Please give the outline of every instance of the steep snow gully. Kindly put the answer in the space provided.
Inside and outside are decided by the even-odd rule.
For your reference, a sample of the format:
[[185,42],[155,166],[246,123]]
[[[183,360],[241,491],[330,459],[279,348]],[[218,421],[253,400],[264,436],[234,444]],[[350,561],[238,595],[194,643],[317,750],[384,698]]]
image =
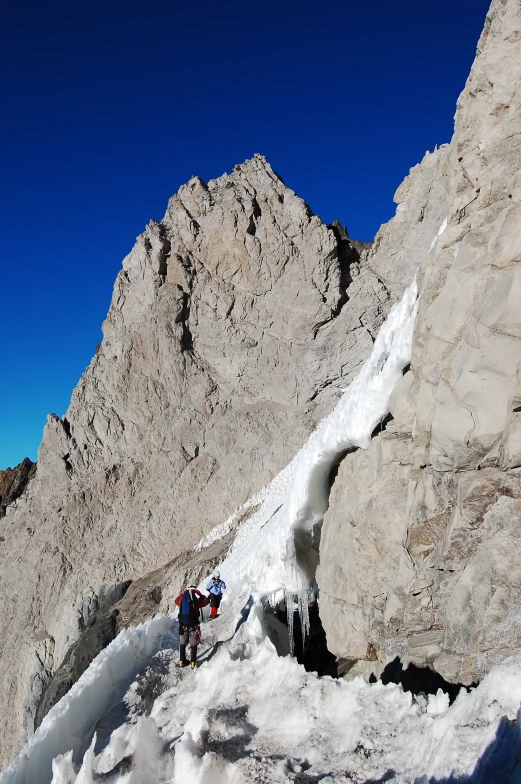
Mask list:
[[[273,605],[285,597],[290,618],[292,606],[299,606],[306,627],[307,592],[316,572],[314,540],[327,507],[330,468],[348,448],[367,447],[374,429],[387,413],[390,394],[410,359],[418,293],[414,282],[380,328],[371,356],[330,415],[319,426],[296,457],[273,481],[241,508],[257,510],[240,528],[232,549],[220,567],[230,586],[219,618],[204,628],[198,668],[194,673],[176,668],[177,622],[162,615],[121,633],[95,660],[67,695],[51,710],[22,752],[0,776],[0,784],[87,784],[101,780],[124,783],[223,784],[227,782],[346,782],[387,781],[424,783],[452,776],[451,781],[490,781],[491,770],[505,778],[517,770],[519,725],[514,722],[521,697],[521,656],[496,667],[476,690],[462,690],[451,707],[446,693],[414,697],[394,684],[367,684],[362,679],[346,682],[306,672],[294,659],[277,655],[284,647],[276,621],[262,610],[267,600]],[[237,511],[199,544],[200,549],[226,534]]]

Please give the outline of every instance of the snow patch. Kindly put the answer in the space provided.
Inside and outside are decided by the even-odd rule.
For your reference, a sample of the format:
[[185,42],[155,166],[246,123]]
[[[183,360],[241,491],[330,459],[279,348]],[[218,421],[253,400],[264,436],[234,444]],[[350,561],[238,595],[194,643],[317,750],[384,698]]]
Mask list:
[[447,227],[448,223],[448,215],[441,224],[436,236],[434,237],[432,241],[429,249],[429,253],[432,251],[436,243],[438,238],[443,234]]
[[[335,784],[384,780],[390,769],[397,784],[410,784],[470,775],[487,748],[493,748],[501,731],[501,716],[514,721],[521,698],[521,659],[519,655],[495,669],[472,693],[463,690],[450,708],[444,694],[416,699],[396,685],[366,684],[360,677],[349,683],[308,673],[292,659],[278,657],[264,641],[256,645],[250,658],[238,659],[224,647],[195,673],[177,674],[175,684],[156,699],[150,717],[126,728],[128,769],[108,768],[109,752],[121,742],[117,731],[104,753],[96,758],[91,747],[76,778],[70,778],[70,762],[58,761],[52,784],[94,784],[103,772],[112,784],[248,784],[252,781],[289,784],[299,769],[304,772],[303,781],[328,781]],[[494,767],[479,778],[480,784],[495,781],[512,784],[519,779],[505,775],[494,776]],[[502,771],[520,771],[519,754],[511,753],[510,761],[500,760]],[[509,744],[519,750],[519,731],[514,728]]]

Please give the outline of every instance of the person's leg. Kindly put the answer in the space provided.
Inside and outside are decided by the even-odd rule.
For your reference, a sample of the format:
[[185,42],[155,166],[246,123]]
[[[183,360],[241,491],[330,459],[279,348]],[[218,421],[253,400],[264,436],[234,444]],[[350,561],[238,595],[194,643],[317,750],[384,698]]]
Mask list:
[[190,630],[190,659],[191,669],[195,668],[196,664],[197,646],[198,642],[197,631],[197,627]]
[[188,643],[189,631],[183,627],[180,627],[180,634],[179,641],[180,639],[179,652],[179,666],[181,667],[185,666],[186,662],[186,647]]
[[210,608],[211,606],[210,614],[210,618],[213,619],[217,617],[219,604],[220,602],[220,597],[212,593],[210,596]]

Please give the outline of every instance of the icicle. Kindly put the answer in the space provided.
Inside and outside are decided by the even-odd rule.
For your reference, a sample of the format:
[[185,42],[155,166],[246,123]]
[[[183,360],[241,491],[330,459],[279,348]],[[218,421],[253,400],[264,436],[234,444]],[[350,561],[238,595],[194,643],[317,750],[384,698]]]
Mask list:
[[290,652],[293,657],[294,653],[294,613],[298,612],[301,624],[302,644],[304,651],[305,641],[310,630],[309,609],[309,604],[315,600],[315,588],[312,587],[296,593],[286,593],[285,597],[288,627]]
[[309,591],[304,591],[299,594],[297,598],[298,604],[298,610],[301,623],[302,641],[303,651],[304,649],[306,636],[308,635],[310,626],[309,621]]
[[290,654],[292,657],[294,654],[294,613],[296,609],[293,594],[286,594],[285,597],[287,617],[288,627],[289,642]]

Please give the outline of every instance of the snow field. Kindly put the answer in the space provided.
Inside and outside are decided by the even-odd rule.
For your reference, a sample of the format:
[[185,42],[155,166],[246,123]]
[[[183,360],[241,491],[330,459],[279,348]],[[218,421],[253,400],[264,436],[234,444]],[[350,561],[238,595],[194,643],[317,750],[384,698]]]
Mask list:
[[[306,770],[308,777],[329,774],[335,782],[345,780],[363,782],[371,778],[379,778],[389,769],[396,771],[398,782],[411,782],[424,776],[440,778],[472,771],[479,756],[494,737],[498,720],[503,715],[515,718],[521,698],[521,657],[517,657],[490,674],[479,688],[470,693],[462,692],[451,708],[445,694],[415,699],[396,685],[367,684],[360,678],[352,682],[337,681],[308,673],[292,659],[277,657],[268,642],[259,646],[250,659],[236,659],[225,649],[197,673],[197,677],[185,685],[192,690],[182,698],[168,692],[157,700],[152,715],[165,738],[175,737],[184,729],[186,734],[179,742],[183,748],[181,774],[190,773],[188,780],[195,784],[221,784],[247,781],[253,770],[263,780],[273,782],[294,780],[290,768],[295,764]],[[210,775],[215,763],[220,771],[218,776]],[[283,770],[277,773],[277,764],[283,759]]]
[[[109,781],[119,784],[155,783],[186,784],[244,784],[255,781],[273,784],[324,780],[341,784],[378,780],[390,770],[396,772],[393,781],[402,784],[471,773],[478,758],[494,738],[500,716],[515,718],[521,698],[521,655],[499,666],[471,693],[462,692],[451,707],[442,691],[435,696],[414,698],[396,685],[367,684],[360,678],[348,683],[308,673],[290,657],[278,657],[268,640],[258,644],[250,658],[237,657],[237,642],[222,649],[193,673],[173,669],[171,686],[155,700],[150,716],[116,730],[108,747],[97,758],[89,751],[77,777],[71,776],[68,758],[56,763],[53,784],[94,784],[100,774],[116,768]],[[242,636],[257,635],[255,616],[242,627]],[[117,762],[124,758],[132,760],[130,770],[117,772]]]

